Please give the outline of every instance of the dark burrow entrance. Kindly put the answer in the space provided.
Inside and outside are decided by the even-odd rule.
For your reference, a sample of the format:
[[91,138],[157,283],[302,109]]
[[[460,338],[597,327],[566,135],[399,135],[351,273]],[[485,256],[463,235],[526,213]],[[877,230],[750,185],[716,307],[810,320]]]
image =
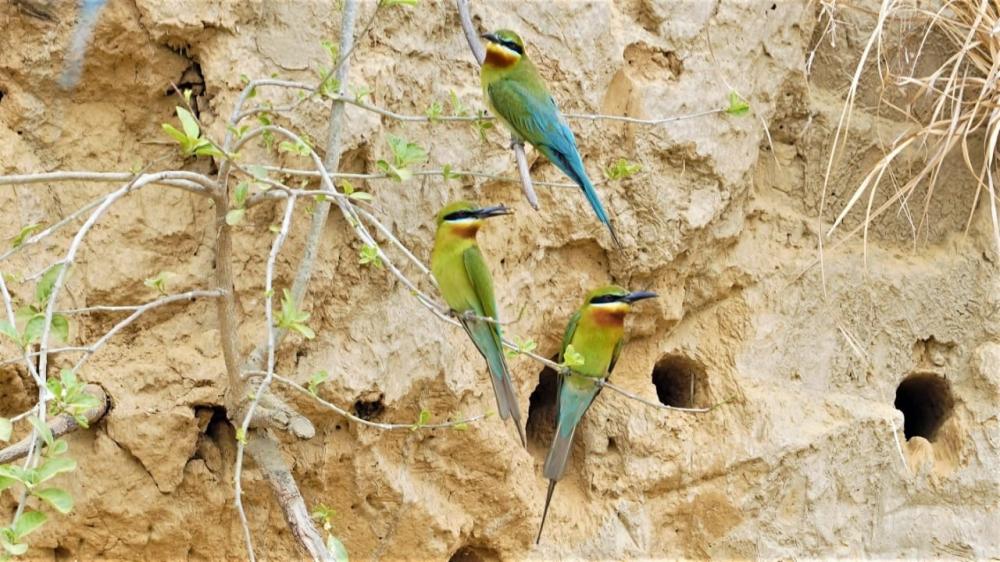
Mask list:
[[906,377],[897,388],[894,406],[904,414],[904,433],[907,440],[918,435],[933,443],[939,430],[951,414],[955,403],[948,382],[942,377],[933,373],[916,373]]
[[[551,443],[555,428],[558,394],[558,374],[546,366],[539,375],[538,385],[529,397],[529,407],[526,425],[526,433],[529,449],[534,453],[539,452],[544,455]],[[558,363],[558,354],[550,358]]]
[[681,355],[670,354],[661,358],[654,367],[652,374],[652,382],[656,389],[658,399],[664,405],[689,408],[704,405],[707,393],[705,368],[701,363]]
[[498,553],[494,550],[482,547],[466,546],[462,546],[449,558],[449,562],[495,562],[500,560]]

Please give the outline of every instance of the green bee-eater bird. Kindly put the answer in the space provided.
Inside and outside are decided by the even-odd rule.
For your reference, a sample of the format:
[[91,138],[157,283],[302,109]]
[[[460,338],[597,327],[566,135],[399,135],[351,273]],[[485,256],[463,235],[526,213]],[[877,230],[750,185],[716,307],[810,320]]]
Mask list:
[[522,443],[526,448],[526,439],[516,394],[504,355],[498,314],[490,271],[476,242],[476,235],[485,219],[511,213],[502,205],[479,208],[469,202],[459,201],[446,206],[437,214],[437,231],[431,258],[431,269],[444,298],[486,361],[497,402],[499,414],[502,419],[512,418]]
[[598,218],[608,228],[616,245],[620,248],[621,244],[597,193],[586,172],[573,135],[534,65],[525,53],[524,43],[515,32],[507,30],[499,30],[482,36],[487,42],[485,59],[481,68],[481,82],[487,107],[511,130],[516,140],[527,141],[570,178],[579,185]]
[[599,383],[610,375],[619,357],[622,348],[625,316],[631,311],[632,304],[640,300],[656,297],[655,293],[647,291],[629,292],[621,287],[612,285],[594,290],[587,295],[583,304],[570,319],[563,337],[560,361],[565,361],[566,350],[570,345],[583,363],[572,367],[572,373],[560,376],[558,394],[556,431],[544,465],[543,475],[550,480],[536,543],[540,540],[546,516],[556,483],[563,475],[570,456],[572,442],[576,427],[602,387]]

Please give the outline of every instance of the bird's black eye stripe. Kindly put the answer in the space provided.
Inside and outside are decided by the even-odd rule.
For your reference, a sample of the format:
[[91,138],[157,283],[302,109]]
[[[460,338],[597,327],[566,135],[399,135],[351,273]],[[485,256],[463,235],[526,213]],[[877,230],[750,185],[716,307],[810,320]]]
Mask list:
[[515,42],[510,40],[502,39],[501,42],[502,45],[510,50],[519,54],[519,55],[523,55],[523,47]]
[[447,221],[454,221],[477,217],[473,211],[464,210],[459,210],[445,215],[444,220]]
[[616,302],[620,301],[622,297],[619,295],[610,294],[608,295],[602,295],[593,297],[589,302],[592,304],[602,304]]

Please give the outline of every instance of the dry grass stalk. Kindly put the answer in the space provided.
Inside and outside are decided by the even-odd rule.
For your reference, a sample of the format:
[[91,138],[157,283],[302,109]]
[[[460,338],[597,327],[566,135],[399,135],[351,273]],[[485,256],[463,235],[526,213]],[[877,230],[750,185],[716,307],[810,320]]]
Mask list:
[[[1000,222],[997,215],[997,175],[995,154],[1000,133],[1000,89],[996,86],[1000,71],[1000,2],[988,0],[949,0],[933,11],[899,0],[884,0],[879,11],[876,24],[855,71],[837,130],[824,179],[824,199],[838,152],[843,150],[861,77],[871,58],[873,46],[877,52],[874,61],[885,84],[911,94],[906,107],[899,107],[882,98],[879,105],[900,112],[914,127],[887,144],[883,157],[869,170],[827,232],[828,238],[838,229],[852,209],[867,195],[864,221],[843,237],[848,239],[862,230],[867,248],[868,231],[873,220],[898,203],[909,217],[908,200],[920,186],[927,186],[922,209],[914,229],[914,243],[926,227],[933,194],[945,163],[955,150],[960,150],[965,166],[976,179],[976,191],[965,229],[967,233],[984,190],[988,193],[995,243],[1000,254]],[[886,24],[894,21],[920,31],[922,37],[915,52],[902,51],[909,72],[893,72],[889,64],[883,63]],[[925,155],[916,173],[901,183],[894,182],[895,191],[883,202],[875,206],[877,189],[885,176],[894,177],[892,166],[916,150]],[[949,50],[945,60],[927,75],[917,75],[915,68],[923,58],[929,39],[935,34],[943,39]]]

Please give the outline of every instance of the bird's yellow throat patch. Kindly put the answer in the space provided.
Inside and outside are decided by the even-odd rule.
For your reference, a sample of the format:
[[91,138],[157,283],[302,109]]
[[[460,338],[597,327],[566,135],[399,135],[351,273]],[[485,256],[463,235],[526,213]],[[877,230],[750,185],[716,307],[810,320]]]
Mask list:
[[488,43],[486,49],[486,55],[484,63],[495,67],[504,68],[511,66],[520,59],[520,55],[496,43]]

